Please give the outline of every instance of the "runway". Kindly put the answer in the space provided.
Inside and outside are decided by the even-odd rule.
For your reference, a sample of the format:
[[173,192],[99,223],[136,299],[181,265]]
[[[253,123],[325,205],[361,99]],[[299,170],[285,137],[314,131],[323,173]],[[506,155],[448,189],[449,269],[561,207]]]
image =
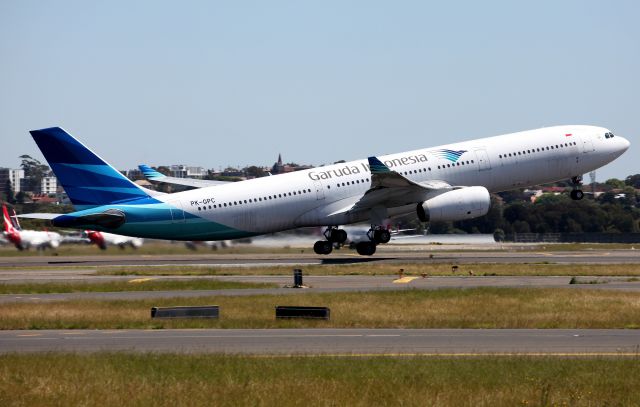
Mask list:
[[[310,276],[303,279],[309,288],[298,289],[283,287],[292,283],[292,278],[287,276],[223,276],[175,277],[158,276],[157,279],[161,280],[193,278],[256,283],[271,283],[279,285],[280,288],[253,289],[191,290],[157,291],[89,292],[38,294],[0,294],[0,303],[61,301],[72,300],[134,300],[164,298],[188,298],[210,296],[284,295],[304,294],[330,292],[349,292],[421,289],[432,290],[452,288],[465,289],[484,287],[519,288],[554,288],[618,290],[640,292],[640,281],[630,281],[625,277],[582,277],[578,279],[583,284],[570,284],[571,277],[559,276],[509,276],[445,277],[411,278],[402,283],[394,282],[397,278],[390,276]],[[94,276],[101,281],[106,277],[110,280],[132,279],[130,277],[116,276]],[[82,282],[96,282],[90,276]]]
[[0,268],[17,267],[47,267],[66,266],[75,267],[98,266],[177,266],[185,265],[200,266],[239,267],[314,265],[333,265],[367,263],[392,264],[404,263],[431,264],[515,263],[519,264],[528,263],[585,264],[625,264],[640,263],[640,250],[593,250],[557,252],[551,251],[471,251],[447,252],[425,249],[417,251],[402,251],[384,248],[371,257],[360,256],[346,249],[327,256],[320,256],[310,253],[288,254],[200,254],[178,255],[105,255],[83,256],[23,256],[0,257]]
[[305,354],[353,355],[439,355],[522,354],[536,355],[545,354],[562,356],[585,355],[640,355],[640,331],[634,330],[527,329],[504,329],[496,330],[474,329],[248,329],[208,329],[204,330],[74,330],[0,331],[0,352],[46,352],[55,351],[78,352],[115,351],[153,352],[206,352],[240,354],[271,354],[282,355]]

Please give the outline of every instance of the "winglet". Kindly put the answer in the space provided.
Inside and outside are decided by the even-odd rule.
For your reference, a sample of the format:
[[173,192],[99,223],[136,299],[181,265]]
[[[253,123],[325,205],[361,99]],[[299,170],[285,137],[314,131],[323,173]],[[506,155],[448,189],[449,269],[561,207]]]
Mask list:
[[138,166],[138,167],[143,174],[144,177],[148,179],[157,180],[167,177],[165,175],[150,167],[144,164],[142,164]]
[[375,156],[370,156],[372,157],[368,157],[368,161],[370,169],[371,174],[376,174],[387,173],[391,172],[391,170]]

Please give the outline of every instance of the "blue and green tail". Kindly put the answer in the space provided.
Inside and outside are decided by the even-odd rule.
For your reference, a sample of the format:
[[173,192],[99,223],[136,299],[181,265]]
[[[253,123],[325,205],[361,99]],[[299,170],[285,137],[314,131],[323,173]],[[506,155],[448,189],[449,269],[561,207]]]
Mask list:
[[61,128],[57,127],[30,131],[32,136],[76,209],[83,209],[110,204],[125,203],[150,197],[145,191],[103,160],[89,149]]

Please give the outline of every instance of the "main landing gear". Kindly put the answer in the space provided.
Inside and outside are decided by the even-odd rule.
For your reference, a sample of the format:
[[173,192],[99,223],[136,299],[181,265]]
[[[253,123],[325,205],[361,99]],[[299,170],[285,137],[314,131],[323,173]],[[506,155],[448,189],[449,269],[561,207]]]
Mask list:
[[573,188],[570,194],[571,199],[574,200],[579,200],[583,199],[584,195],[584,193],[580,188],[582,185],[582,177],[581,175],[579,176],[575,176],[571,178],[571,182],[573,186]]
[[371,229],[368,231],[367,235],[370,241],[364,241],[357,243],[356,247],[356,251],[361,255],[367,255],[369,256],[374,254],[376,250],[377,244],[384,244],[390,242],[391,235],[388,230],[381,226],[376,226],[372,225]]
[[319,254],[327,255],[331,253],[333,249],[333,245],[336,244],[340,245],[344,244],[347,239],[347,234],[345,230],[339,229],[335,226],[330,226],[324,233],[324,235],[327,240],[323,240],[315,242],[314,247],[314,253]]

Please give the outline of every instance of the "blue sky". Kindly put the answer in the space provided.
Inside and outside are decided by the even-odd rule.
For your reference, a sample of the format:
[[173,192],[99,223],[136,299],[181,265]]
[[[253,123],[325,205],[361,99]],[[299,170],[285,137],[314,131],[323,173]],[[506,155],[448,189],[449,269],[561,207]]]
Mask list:
[[598,180],[640,172],[636,163],[640,146],[640,23],[640,3],[631,1],[367,2],[279,2],[61,1],[0,0],[0,166],[17,167],[21,153],[42,158],[27,130],[57,125],[65,128],[121,170],[144,162],[153,165],[185,163],[213,168],[251,164],[271,165],[280,152],[285,161],[318,164],[395,152],[557,124],[592,124],[606,127],[632,141],[631,149],[614,163],[598,171]]

